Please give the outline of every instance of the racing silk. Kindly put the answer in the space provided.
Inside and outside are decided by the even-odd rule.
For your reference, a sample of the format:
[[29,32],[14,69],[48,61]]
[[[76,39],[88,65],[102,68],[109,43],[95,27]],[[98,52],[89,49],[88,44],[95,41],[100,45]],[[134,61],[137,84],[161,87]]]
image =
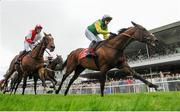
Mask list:
[[98,20],[91,25],[87,27],[89,28],[86,28],[90,31],[96,36],[99,34],[102,34],[104,39],[108,39],[109,38],[108,34],[109,34],[108,30],[108,26],[106,25],[105,24],[100,18],[99,20]]
[[35,30],[31,30],[25,38],[28,43],[31,44],[34,42],[34,43],[41,39],[42,38],[41,34],[36,32]]

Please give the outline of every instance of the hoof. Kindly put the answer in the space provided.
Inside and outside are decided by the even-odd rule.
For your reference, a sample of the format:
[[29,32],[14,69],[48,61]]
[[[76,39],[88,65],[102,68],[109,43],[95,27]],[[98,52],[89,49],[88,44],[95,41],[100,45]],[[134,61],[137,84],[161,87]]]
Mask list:
[[158,85],[152,84],[150,84],[149,87],[152,88],[154,88],[157,92],[158,88]]
[[54,92],[57,94],[60,92],[57,90]]

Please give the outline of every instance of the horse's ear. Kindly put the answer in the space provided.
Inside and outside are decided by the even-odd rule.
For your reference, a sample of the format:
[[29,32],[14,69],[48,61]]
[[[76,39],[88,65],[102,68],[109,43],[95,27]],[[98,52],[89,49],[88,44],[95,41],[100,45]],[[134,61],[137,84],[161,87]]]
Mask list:
[[134,26],[138,26],[137,25],[135,22],[131,21],[131,22]]
[[46,37],[48,35],[44,32],[43,32]]

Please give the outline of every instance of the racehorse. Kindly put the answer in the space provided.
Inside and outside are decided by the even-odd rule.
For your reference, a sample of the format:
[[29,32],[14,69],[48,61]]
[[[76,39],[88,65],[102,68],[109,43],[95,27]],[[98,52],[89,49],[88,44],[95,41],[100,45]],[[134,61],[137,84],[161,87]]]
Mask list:
[[[7,73],[4,75],[5,79],[5,84],[3,85],[7,85],[7,82],[11,75],[16,71],[18,71],[18,73],[22,75],[23,79],[23,89],[22,93],[23,95],[26,87],[27,77],[31,75],[35,76],[34,77],[34,90],[36,95],[36,86],[38,78],[37,72],[40,76],[41,71],[44,70],[44,57],[43,59],[44,52],[46,48],[50,50],[50,52],[53,52],[55,48],[54,42],[54,38],[49,34],[44,33],[45,36],[44,36],[39,44],[37,44],[37,46],[33,48],[31,52],[30,52],[26,55],[23,58],[20,65],[15,64],[16,59],[17,61],[18,55],[16,55],[14,59],[12,61],[9,68]],[[46,86],[45,82],[43,82],[43,86],[45,87]]]
[[41,69],[42,74],[41,72],[39,76],[41,80],[42,79],[45,83],[45,80],[48,80],[52,82],[54,90],[55,90],[55,85],[57,84],[57,80],[55,78],[55,73],[56,67],[57,65],[62,66],[63,62],[63,60],[61,56],[59,55],[58,54],[56,58],[52,60],[53,61],[49,63],[46,68],[45,67],[43,72]]
[[[54,59],[53,59],[51,63],[49,63],[45,69],[45,71],[40,74],[42,76],[39,76],[41,80],[44,79],[42,80],[46,79],[44,80],[50,80],[52,83],[55,90],[55,86],[57,82],[55,78],[55,73],[54,71],[57,65],[61,65],[60,66],[63,64],[63,60],[61,56],[60,55],[56,55],[58,56]],[[16,93],[18,86],[20,83],[23,77],[16,71],[12,74],[12,75],[10,79],[10,93],[11,95],[14,89],[14,94]]]
[[97,46],[95,50],[95,54],[97,55],[97,61],[95,61],[95,58],[86,58],[86,57],[81,59],[79,58],[81,53],[85,49],[81,48],[77,49],[71,52],[68,56],[62,67],[62,71],[65,66],[66,68],[65,74],[64,74],[60,84],[57,91],[56,90],[56,94],[58,94],[61,88],[63,83],[68,76],[74,71],[75,71],[73,77],[71,78],[64,95],[67,95],[69,89],[72,83],[77,79],[81,72],[85,70],[87,68],[93,70],[100,71],[99,82],[100,82],[101,96],[105,95],[104,94],[104,89],[107,71],[108,71],[113,68],[118,68],[123,71],[126,75],[130,75],[140,80],[146,84],[150,87],[154,87],[157,90],[158,86],[153,84],[150,82],[146,80],[133,70],[127,63],[125,59],[124,50],[131,42],[136,41],[142,42],[154,46],[156,45],[157,38],[151,33],[148,31],[142,26],[133,22],[132,21],[133,27],[129,27],[127,30],[122,33],[119,33],[118,35],[111,39],[106,40],[102,42]]

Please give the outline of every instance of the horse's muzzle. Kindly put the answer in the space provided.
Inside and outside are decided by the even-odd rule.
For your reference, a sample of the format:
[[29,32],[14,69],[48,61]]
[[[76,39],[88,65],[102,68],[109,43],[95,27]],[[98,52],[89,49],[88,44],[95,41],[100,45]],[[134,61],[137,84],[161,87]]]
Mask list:
[[53,52],[55,48],[56,47],[52,45],[51,47],[50,45],[50,51]]

